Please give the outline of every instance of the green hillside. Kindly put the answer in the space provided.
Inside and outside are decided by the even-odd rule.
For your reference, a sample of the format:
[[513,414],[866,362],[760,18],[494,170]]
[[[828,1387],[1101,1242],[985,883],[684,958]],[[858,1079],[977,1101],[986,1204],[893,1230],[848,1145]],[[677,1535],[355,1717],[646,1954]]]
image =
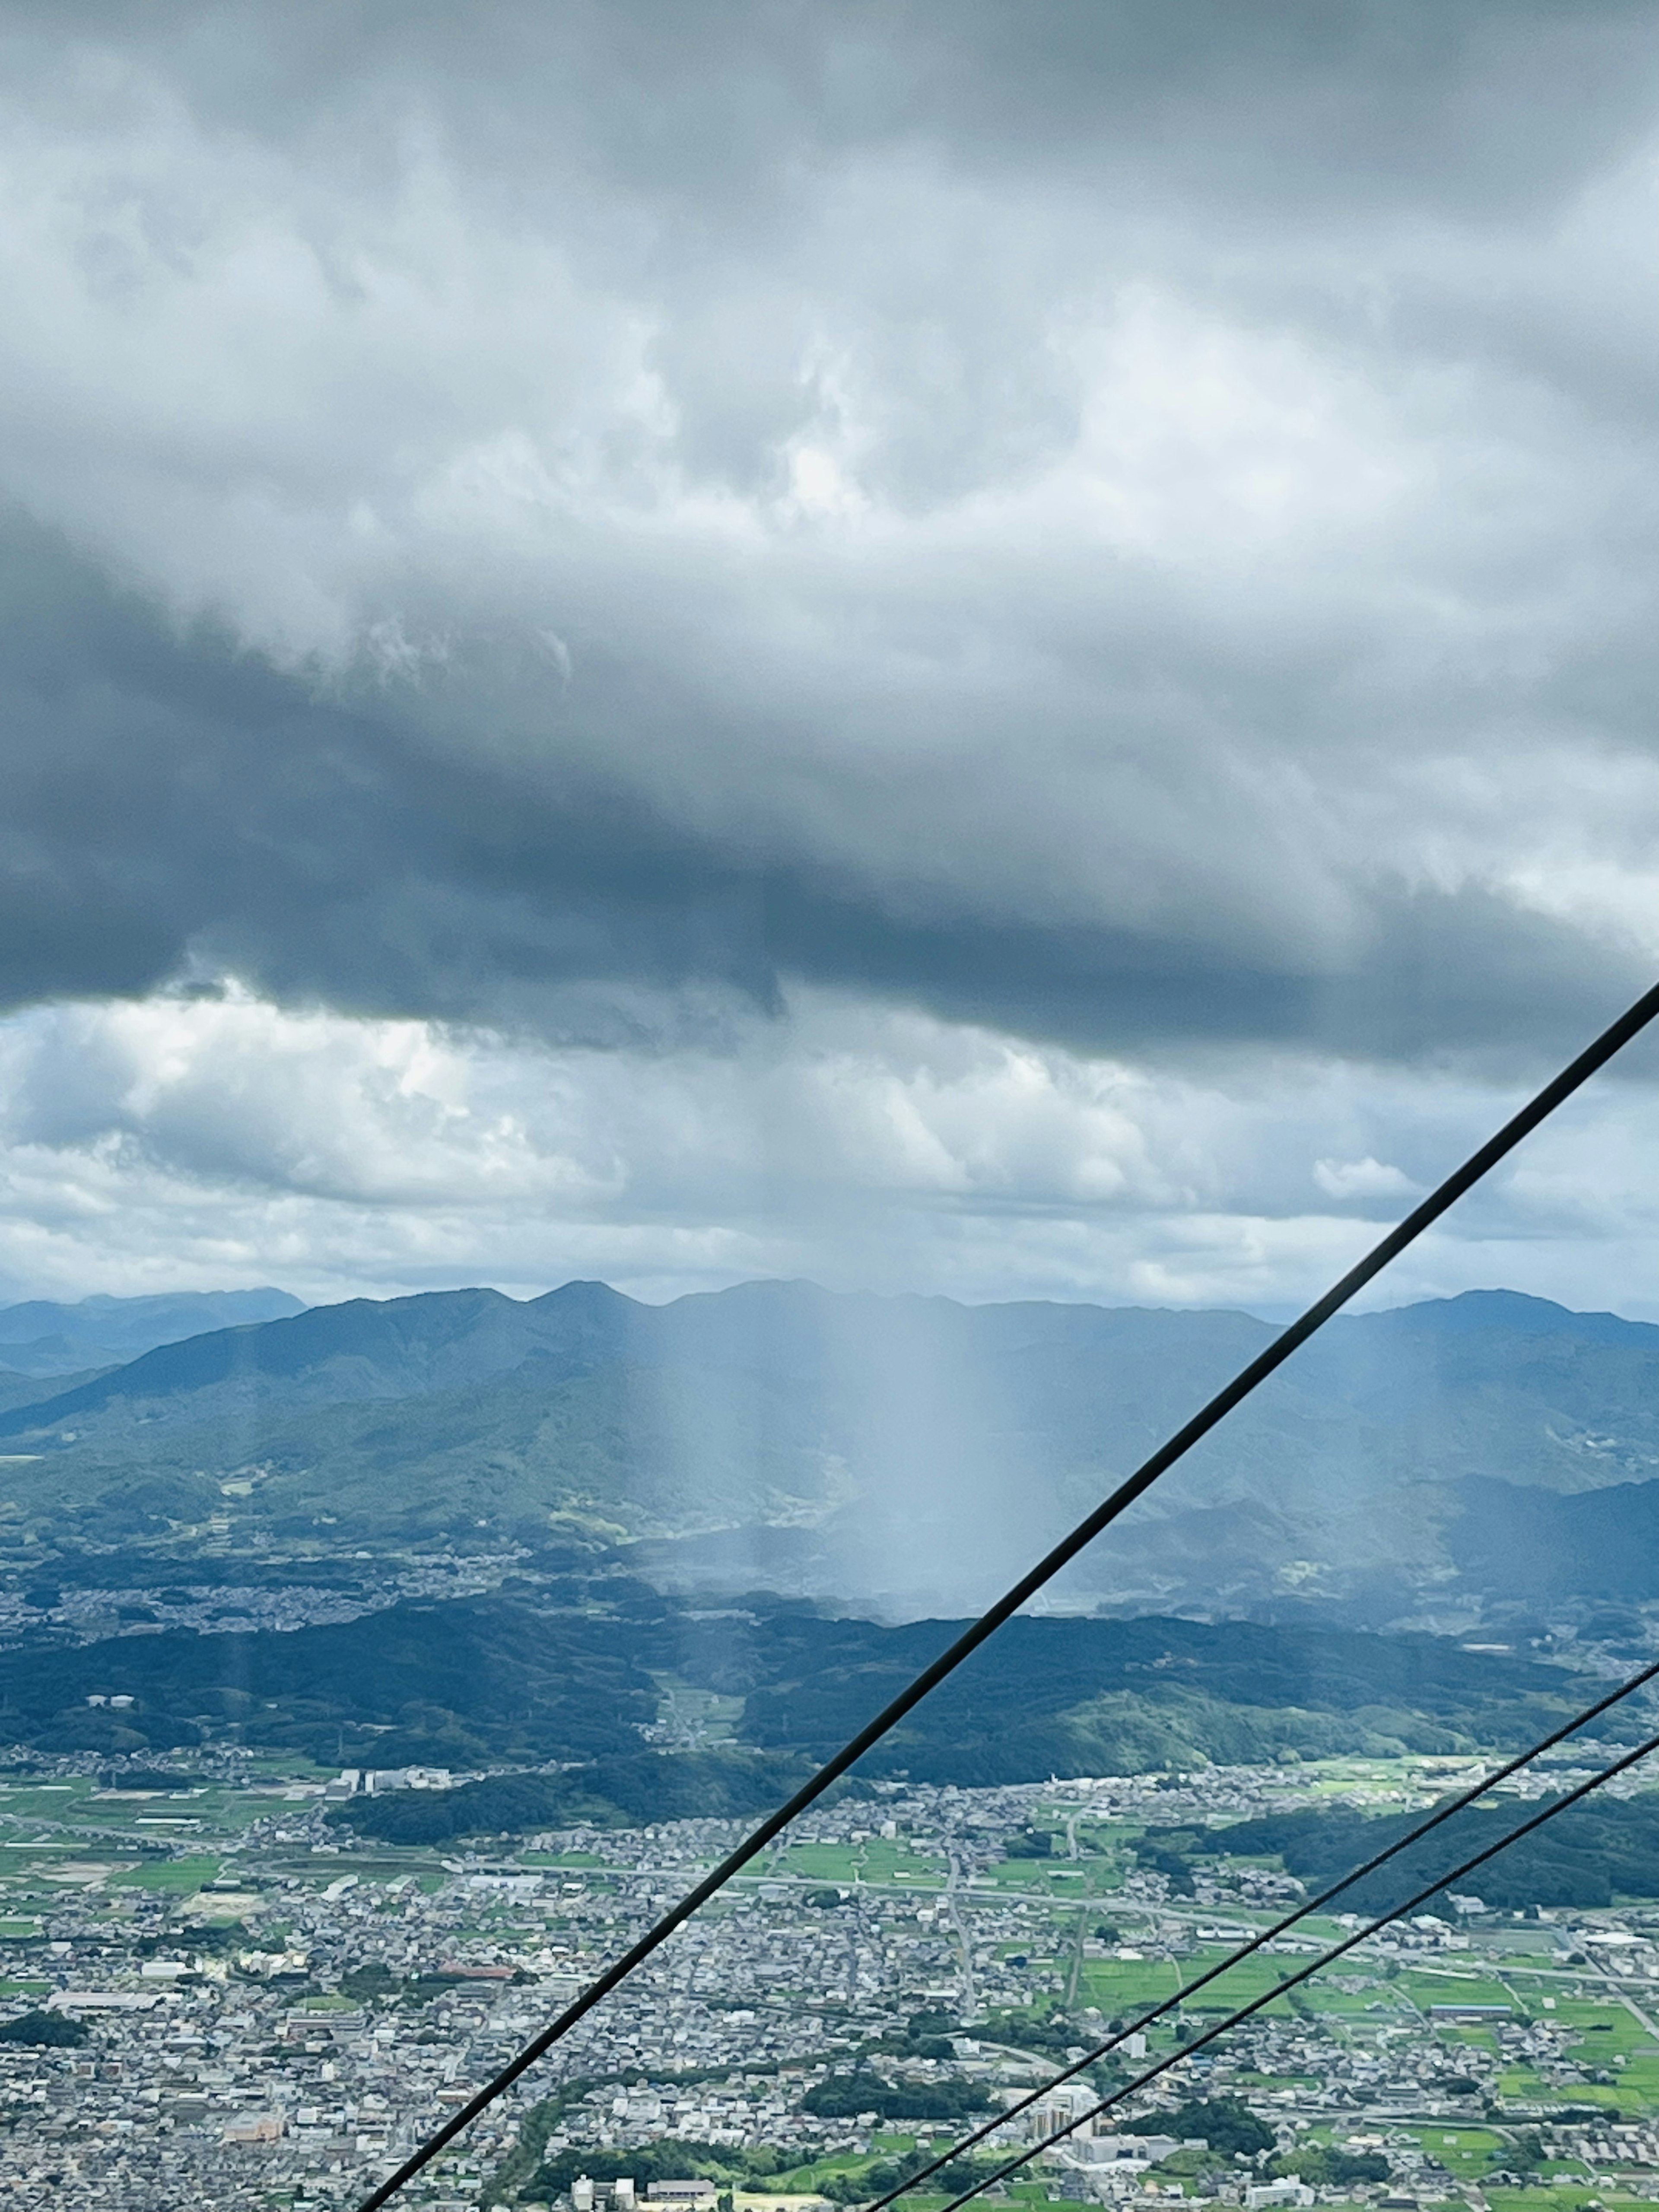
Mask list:
[[[647,1798],[720,1810],[821,1759],[951,1639],[963,1624],[935,1620],[890,1627],[758,1597],[714,1616],[616,1577],[460,1600],[404,1601],[338,1625],[230,1634],[177,1631],[69,1645],[39,1632],[0,1654],[0,1735],[51,1753],[77,1749],[139,1755],[210,1740],[303,1751],[323,1763],[532,1767],[571,1761],[558,1789],[635,1814]],[[863,1773],[969,1785],[1267,1760],[1281,1754],[1460,1751],[1528,1741],[1587,1699],[1583,1681],[1552,1665],[1464,1650],[1448,1638],[1164,1620],[1019,1619],[930,1698],[864,1763]],[[689,1768],[647,1749],[641,1731],[656,1720],[665,1680],[728,1699],[732,1738]]]
[[[1621,1800],[1605,1796],[1570,1808],[1535,1835],[1522,1838],[1469,1878],[1468,1887],[1487,1905],[1510,1910],[1537,1906],[1607,1907],[1619,1896],[1650,1898],[1659,1894],[1659,1795],[1645,1792]],[[1370,1817],[1335,1809],[1289,1813],[1235,1825],[1209,1836],[1191,1838],[1184,1856],[1188,1863],[1210,1850],[1275,1857],[1311,1887],[1324,1887],[1382,1851],[1420,1820],[1421,1814]],[[1460,1814],[1422,1844],[1407,1847],[1385,1870],[1356,1884],[1343,1899],[1345,1909],[1364,1912],[1383,1911],[1435,1879],[1447,1867],[1484,1850],[1540,1810],[1540,1803],[1480,1805]]]
[[[43,1395],[9,1381],[0,1392],[0,1560],[66,1543],[231,1550],[538,1545],[559,1530],[599,1542],[640,1541],[658,1579],[682,1589],[742,1586],[766,1558],[788,1588],[916,1613],[969,1605],[1085,1510],[1273,1334],[1249,1316],[833,1296],[804,1284],[757,1284],[653,1309],[587,1283],[520,1303],[485,1290],[348,1304],[191,1338]],[[1412,1614],[1425,1593],[1562,1590],[1561,1562],[1583,1559],[1576,1594],[1589,1597],[1609,1559],[1628,1597],[1659,1596],[1659,1550],[1627,1538],[1644,1524],[1646,1485],[1659,1463],[1659,1330],[1498,1292],[1336,1322],[1071,1571],[1072,1584],[1138,1609],[1316,1603],[1377,1625]],[[1507,1513],[1502,1498],[1517,1490],[1540,1502],[1530,1513]]]

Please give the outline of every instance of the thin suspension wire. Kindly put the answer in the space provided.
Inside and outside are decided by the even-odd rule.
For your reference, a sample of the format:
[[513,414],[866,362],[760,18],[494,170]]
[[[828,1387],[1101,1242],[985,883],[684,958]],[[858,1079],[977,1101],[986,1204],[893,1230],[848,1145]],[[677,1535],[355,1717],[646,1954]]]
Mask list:
[[362,2200],[357,2212],[376,2212],[747,1865],[1093,1540],[1450,1207],[1659,1015],[1659,983],[1643,994],[1328,1291],[1241,1370],[820,1768],[812,1777],[583,1990],[489,2081]]
[[1659,1675],[1659,1661],[1655,1661],[1612,1692],[1468,1789],[1443,1804],[1389,1845],[1252,1938],[955,2143],[864,2208],[864,2212],[881,2212],[900,2197],[918,2189],[928,2178],[969,2151],[1044,2098],[1157,2021],[1351,1887],[1375,1872],[1559,1743],[1575,1734]]
[[1437,1895],[1659,1749],[1659,1735],[1656,1735],[1512,1830],[1375,1919],[1185,2044],[1132,2080],[949,2201],[941,2212],[953,2212],[1026,2165],[1040,2153],[1115,2106],[1236,2026]]

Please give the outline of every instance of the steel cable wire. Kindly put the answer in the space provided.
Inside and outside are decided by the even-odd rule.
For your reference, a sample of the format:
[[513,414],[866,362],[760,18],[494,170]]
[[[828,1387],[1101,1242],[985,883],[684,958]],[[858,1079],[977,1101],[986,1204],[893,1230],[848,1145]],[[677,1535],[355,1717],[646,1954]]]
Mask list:
[[357,2212],[376,2212],[827,1790],[1091,1542],[1533,1131],[1659,1016],[1659,983],[1622,1013],[1331,1287],[1243,1369],[823,1765],[793,1794],[583,1990],[474,2095],[362,2199]]

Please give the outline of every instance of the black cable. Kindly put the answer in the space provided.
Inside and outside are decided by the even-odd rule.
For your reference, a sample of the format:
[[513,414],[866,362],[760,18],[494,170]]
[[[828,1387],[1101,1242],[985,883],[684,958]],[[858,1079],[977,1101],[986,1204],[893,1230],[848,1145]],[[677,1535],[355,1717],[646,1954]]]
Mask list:
[[1657,1660],[1530,1747],[1437,1809],[1389,1846],[1256,1936],[989,2120],[863,2209],[863,2212],[880,2212],[1055,2090],[1162,2018],[1346,1890],[1370,1875],[1520,1770],[1659,1675]]
[[375,2212],[763,1850],[1121,1514],[1527,1136],[1659,1015],[1659,984],[1644,994],[1254,1359],[995,1602],[787,1801],[595,1980],[362,2202],[358,2212]]
[[1030,2162],[1042,2152],[1118,2105],[1233,2027],[1321,1971],[1358,1946],[1468,1875],[1522,1838],[1659,1749],[1659,1735],[1656,1735],[1504,1835],[1349,1936],[1207,2029],[1121,2087],[951,2200],[940,2212],[952,2212]]

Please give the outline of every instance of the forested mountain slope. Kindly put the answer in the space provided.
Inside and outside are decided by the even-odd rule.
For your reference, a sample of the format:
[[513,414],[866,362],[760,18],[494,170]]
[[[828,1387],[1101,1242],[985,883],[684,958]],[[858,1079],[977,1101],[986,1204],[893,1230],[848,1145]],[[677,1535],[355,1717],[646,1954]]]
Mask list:
[[[520,1302],[483,1289],[323,1308],[170,1343],[67,1388],[4,1391],[3,1534],[59,1540],[349,1546],[545,1540],[550,1530],[598,1543],[645,1542],[651,1572],[682,1586],[782,1585],[916,1612],[970,1602],[1092,1503],[1273,1333],[1251,1316],[1029,1304],[970,1308],[937,1299],[836,1296],[805,1284],[757,1283],[653,1309],[590,1283]],[[1428,1592],[1562,1596],[1562,1577],[1615,1563],[1624,1595],[1659,1595],[1659,1554],[1645,1540],[1649,1483],[1659,1464],[1659,1329],[1498,1291],[1337,1321],[1158,1489],[1073,1576],[1072,1586],[1125,1605],[1244,1609],[1273,1601],[1343,1603],[1372,1620],[1401,1617]]]

